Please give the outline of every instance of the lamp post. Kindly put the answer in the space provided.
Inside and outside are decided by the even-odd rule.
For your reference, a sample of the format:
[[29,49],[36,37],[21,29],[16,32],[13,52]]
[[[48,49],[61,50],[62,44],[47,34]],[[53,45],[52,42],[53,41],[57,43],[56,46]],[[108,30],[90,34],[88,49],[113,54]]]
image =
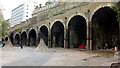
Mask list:
[[92,26],[90,18],[90,14],[91,12],[92,11],[88,10],[85,12],[85,16],[86,14],[88,24],[87,25],[87,48],[90,50],[92,50]]

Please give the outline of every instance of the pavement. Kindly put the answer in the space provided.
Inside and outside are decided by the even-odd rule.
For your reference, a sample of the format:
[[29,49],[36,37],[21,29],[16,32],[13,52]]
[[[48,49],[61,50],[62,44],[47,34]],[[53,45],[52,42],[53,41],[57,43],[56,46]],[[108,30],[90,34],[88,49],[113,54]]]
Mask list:
[[[117,57],[114,56],[114,52],[98,51],[90,51],[75,49],[71,49],[55,48],[49,48],[48,50],[44,51],[34,51],[35,48],[33,47],[25,47],[22,49],[19,48],[21,47],[14,47],[14,49],[12,50],[7,50],[7,49],[0,51],[0,54],[2,54],[2,65],[5,66],[109,66],[112,64],[110,63],[116,62],[120,62]],[[1,66],[1,62],[0,64]]]
[[0,47],[0,67],[2,67],[2,49]]

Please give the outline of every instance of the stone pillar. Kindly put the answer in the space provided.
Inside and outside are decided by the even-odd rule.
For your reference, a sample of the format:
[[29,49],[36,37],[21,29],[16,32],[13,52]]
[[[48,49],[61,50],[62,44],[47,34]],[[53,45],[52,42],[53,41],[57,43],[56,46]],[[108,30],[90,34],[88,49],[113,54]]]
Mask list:
[[[64,48],[69,48],[69,45],[68,42],[69,44],[68,39],[68,25],[65,25],[64,32]],[[65,17],[65,18],[64,21],[65,19],[64,23],[67,24],[67,17]]]
[[89,37],[89,24],[88,26],[89,22],[87,22],[87,34],[86,39],[87,37],[86,42],[86,48],[89,49],[89,44],[90,46],[89,42],[90,44]]
[[[53,36],[52,41],[52,46],[50,47],[55,47],[56,45],[56,38],[57,37]],[[57,43],[57,45],[58,45],[58,44]]]
[[87,49],[92,50],[92,26],[91,22],[88,22],[87,29]]
[[27,45],[29,45],[29,34],[27,34]]
[[64,48],[69,48],[68,43],[68,28],[65,28],[64,33]]
[[16,45],[15,35],[14,37],[13,35],[13,44]]
[[20,31],[19,41],[19,45],[23,44],[22,43],[21,37],[21,33]]
[[39,36],[39,30],[38,32],[39,28],[37,25],[36,30],[37,28],[36,33],[36,46],[40,45],[39,44],[39,40],[38,42]]
[[48,47],[51,47],[51,32],[49,30],[48,37]]
[[48,47],[52,47],[51,44],[51,32],[50,25],[50,21],[48,24],[49,28],[48,35]]
[[89,32],[90,36],[90,50],[92,50],[92,22],[89,22],[89,25],[90,29],[89,27],[90,34]]
[[38,30],[36,33],[36,46],[38,46]]
[[87,49],[92,50],[92,26],[91,18],[90,14],[91,16],[91,11],[88,9],[85,13],[87,21]]

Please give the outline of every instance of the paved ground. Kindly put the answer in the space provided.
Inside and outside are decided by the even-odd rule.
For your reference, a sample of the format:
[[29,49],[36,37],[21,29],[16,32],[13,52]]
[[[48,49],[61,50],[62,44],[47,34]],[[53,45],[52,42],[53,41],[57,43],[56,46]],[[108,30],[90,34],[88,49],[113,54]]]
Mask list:
[[109,52],[107,51],[88,51],[76,49],[69,49],[55,48],[53,49],[51,48],[47,50],[42,52],[40,51],[34,51],[35,48],[31,47],[25,47],[22,49],[19,48],[21,47],[16,47],[14,48],[9,50],[7,49],[2,50],[4,51],[0,51],[0,54],[2,54],[2,58],[3,62],[2,61],[3,66],[110,66],[111,62],[118,62],[118,57],[114,57],[114,52],[110,51]]
[[0,68],[2,65],[2,49],[0,49]]

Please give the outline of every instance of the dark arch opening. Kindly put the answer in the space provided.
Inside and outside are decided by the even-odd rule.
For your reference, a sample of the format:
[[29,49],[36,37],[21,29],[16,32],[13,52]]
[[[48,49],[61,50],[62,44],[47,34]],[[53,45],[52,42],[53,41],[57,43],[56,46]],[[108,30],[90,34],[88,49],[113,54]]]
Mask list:
[[0,42],[1,43],[3,44],[5,40],[3,37],[2,40]]
[[13,43],[14,39],[13,38],[14,31],[11,32],[9,37],[12,44],[14,45],[14,41]]
[[36,46],[36,33],[35,29],[32,29],[29,33],[29,44],[27,45],[32,46]]
[[51,30],[51,37],[52,41],[51,44],[52,42],[52,47],[64,47],[64,28],[63,24],[59,21],[58,21],[54,23]]
[[7,38],[6,36],[5,41],[8,41],[8,37]]
[[16,45],[20,44],[20,38],[19,34],[16,34],[15,37],[15,43]]
[[69,20],[68,29],[68,40],[69,48],[78,48],[80,44],[81,45],[86,45],[86,27],[87,29],[86,25],[86,21],[84,17],[78,15],[73,17],[72,17],[70,21]]
[[40,38],[43,38],[44,41],[47,46],[48,46],[48,30],[46,26],[42,26],[39,30],[40,30]]
[[99,9],[94,13],[94,14],[92,18],[93,30],[93,49],[106,49],[106,47],[109,49],[113,48],[117,45],[119,44],[117,44],[118,40],[119,24],[117,21],[117,17],[116,19],[117,12],[116,14],[110,7],[103,7]]
[[27,45],[27,35],[25,31],[21,34],[21,44],[23,45]]
[[3,39],[2,37],[2,42],[5,41],[4,37]]

